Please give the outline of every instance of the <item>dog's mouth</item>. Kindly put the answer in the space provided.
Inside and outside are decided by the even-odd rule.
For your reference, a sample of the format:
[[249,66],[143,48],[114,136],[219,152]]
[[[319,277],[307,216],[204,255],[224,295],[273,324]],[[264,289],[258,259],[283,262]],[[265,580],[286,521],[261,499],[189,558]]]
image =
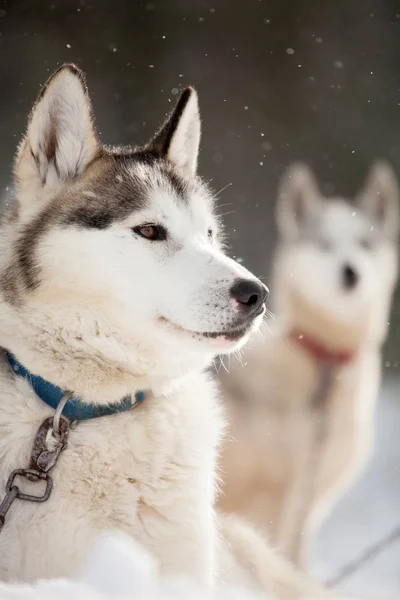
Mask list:
[[249,324],[240,328],[231,329],[226,331],[216,332],[205,332],[198,334],[205,338],[212,339],[223,338],[228,341],[235,341],[240,339],[248,333],[251,328],[251,324]]
[[[238,324],[228,329],[220,331],[208,331],[200,332],[187,329],[162,316],[158,318],[159,322],[167,325],[176,331],[190,335],[196,339],[224,340],[230,342],[238,341],[250,332],[254,324],[254,320]],[[261,311],[260,315],[264,313]]]

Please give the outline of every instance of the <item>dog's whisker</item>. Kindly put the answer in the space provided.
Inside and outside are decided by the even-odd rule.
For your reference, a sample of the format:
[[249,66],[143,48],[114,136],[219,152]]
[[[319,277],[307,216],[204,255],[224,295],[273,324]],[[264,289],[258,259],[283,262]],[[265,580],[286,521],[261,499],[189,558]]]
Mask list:
[[216,198],[217,197],[224,191],[228,188],[234,184],[231,182],[230,182],[224,186],[218,191],[215,194]]
[[242,360],[243,356],[240,350],[236,351],[235,351],[234,355],[237,360],[241,366],[242,368],[244,365]]
[[229,211],[224,213],[221,213],[217,216],[224,217],[231,214],[235,214],[236,212],[236,210],[231,210],[233,211]]
[[262,281],[265,280],[270,280],[271,278],[267,276],[257,275],[257,278]]
[[225,371],[229,374],[230,371],[229,370],[226,366],[223,360],[223,358],[221,355],[220,360],[221,364]]
[[220,369],[220,361],[219,357],[217,357],[213,359],[212,363],[212,367],[217,374],[218,376]]

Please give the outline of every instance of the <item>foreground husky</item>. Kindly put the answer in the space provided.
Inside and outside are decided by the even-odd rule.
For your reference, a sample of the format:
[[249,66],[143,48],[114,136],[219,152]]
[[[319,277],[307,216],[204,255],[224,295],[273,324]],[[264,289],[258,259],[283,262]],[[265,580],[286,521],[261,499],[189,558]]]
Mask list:
[[365,464],[371,447],[375,408],[380,382],[381,346],[387,334],[390,305],[397,276],[397,242],[399,223],[398,193],[395,176],[388,165],[379,163],[372,168],[366,186],[353,205],[340,198],[326,200],[319,192],[313,176],[305,166],[298,165],[291,168],[284,179],[277,207],[277,219],[280,237],[274,268],[274,295],[277,320],[272,325],[273,335],[268,334],[244,355],[245,368],[232,362],[229,376],[222,372],[235,442],[226,444],[224,459],[225,488],[221,503],[224,508],[248,516],[265,529],[294,562],[301,564],[307,555],[308,542],[323,518]]
[[[122,529],[153,552],[164,573],[183,573],[205,586],[224,581],[258,586],[285,598],[320,592],[271,551],[248,526],[234,519],[217,518],[214,511],[216,457],[224,419],[217,405],[214,385],[203,371],[217,353],[229,353],[241,346],[262,319],[267,290],[253,275],[223,254],[219,240],[221,227],[213,213],[213,196],[196,174],[200,127],[196,93],[190,88],[184,91],[171,117],[148,145],[140,149],[103,147],[96,137],[85,81],[74,66],[64,66],[51,77],[35,105],[15,163],[16,198],[1,225],[0,374],[0,488],[6,497],[0,512],[0,580],[31,580],[75,574],[100,531]],[[50,498],[40,504],[20,497],[21,493]],[[6,480],[11,475],[6,496]]]

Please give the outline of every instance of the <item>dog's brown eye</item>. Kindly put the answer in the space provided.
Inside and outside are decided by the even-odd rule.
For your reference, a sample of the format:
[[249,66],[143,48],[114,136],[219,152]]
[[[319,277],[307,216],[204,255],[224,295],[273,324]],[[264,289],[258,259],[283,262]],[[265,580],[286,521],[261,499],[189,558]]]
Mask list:
[[166,231],[163,227],[151,224],[146,224],[133,228],[134,232],[147,239],[153,241],[158,240],[156,241],[166,240]]
[[140,235],[148,239],[155,239],[157,236],[157,230],[154,226],[150,225],[145,225],[147,226],[144,226],[139,229]]

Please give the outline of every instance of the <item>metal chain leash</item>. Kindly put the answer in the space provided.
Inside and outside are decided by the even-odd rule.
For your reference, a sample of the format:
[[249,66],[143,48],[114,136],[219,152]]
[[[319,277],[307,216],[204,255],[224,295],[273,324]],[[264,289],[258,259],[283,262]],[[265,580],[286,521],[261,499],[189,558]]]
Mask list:
[[[15,469],[10,475],[6,484],[6,494],[3,500],[0,504],[0,533],[4,527],[6,516],[15,500],[20,500],[39,503],[44,502],[50,497],[53,486],[53,482],[49,472],[55,465],[61,452],[65,447],[67,443],[69,431],[69,421],[61,414],[63,409],[71,394],[67,393],[62,399],[57,408],[54,417],[47,418],[40,426],[37,432],[32,449],[28,468],[22,469]],[[29,494],[23,493],[15,483],[17,478],[25,479],[32,483],[45,482],[46,486],[42,494]]]

